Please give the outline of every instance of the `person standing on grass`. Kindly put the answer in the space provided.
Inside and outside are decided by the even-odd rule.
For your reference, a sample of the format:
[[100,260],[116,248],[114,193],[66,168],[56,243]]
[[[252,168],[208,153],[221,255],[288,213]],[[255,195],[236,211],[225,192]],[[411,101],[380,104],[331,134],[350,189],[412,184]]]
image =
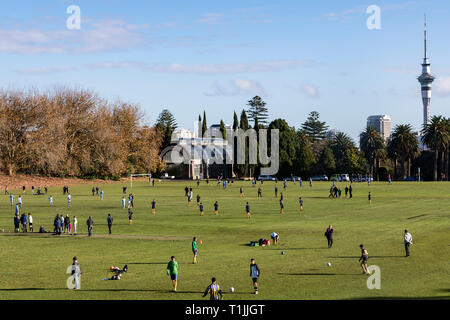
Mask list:
[[62,213],[60,216],[60,225],[61,229],[63,232],[64,233],[65,233],[64,224],[64,218]]
[[247,218],[249,219],[251,218],[250,207],[248,201],[246,204],[246,210]]
[[71,205],[71,195],[69,192],[67,198],[68,204],[69,209]]
[[312,187],[312,178],[309,178],[309,186]]
[[193,256],[193,264],[196,264],[197,262],[197,252],[198,254],[197,247],[197,237],[193,237],[193,240],[191,244],[192,248]]
[[91,192],[92,192],[92,196],[95,196],[95,189],[93,185]]
[[101,190],[100,195],[101,200],[103,200],[103,196],[104,194],[103,190]]
[[59,215],[57,214],[55,218],[54,224],[55,228],[55,234],[57,235],[61,235],[61,221]]
[[16,233],[20,231],[20,220],[18,216],[19,215],[14,215],[14,232],[16,232]]
[[131,209],[128,209],[129,222],[130,226],[133,222],[133,211],[132,213]]
[[262,192],[261,187],[258,187],[258,197],[262,197]]
[[331,248],[333,244],[333,236],[334,230],[332,226],[333,225],[328,225],[330,226],[326,229],[325,234],[324,234],[327,239],[328,243],[328,248]]
[[53,206],[53,197],[51,194],[49,197],[49,205],[52,206]]
[[19,215],[20,213],[18,202],[15,206],[15,214]]
[[109,234],[111,234],[111,230],[113,222],[113,218],[109,212],[108,214],[107,221],[109,232]]
[[125,196],[122,196],[122,208],[125,208],[126,202]]
[[255,262],[255,259],[252,258],[251,260],[250,269],[250,276],[252,279],[254,290],[254,294],[258,294],[258,279],[260,275],[260,270]]
[[371,192],[369,192],[368,197],[369,205],[371,205],[372,195],[371,197]]
[[176,292],[177,291],[178,271],[178,262],[176,261],[174,256],[171,256],[171,259],[168,264],[166,270],[167,275],[170,276],[172,283],[173,287],[173,291]]
[[73,218],[73,231],[72,235],[78,234],[77,233],[77,218],[75,215]]
[[193,197],[193,193],[191,189],[188,197],[188,206],[191,206],[191,202]]
[[283,214],[284,212],[284,205],[283,200],[280,199],[280,213]]
[[14,200],[14,195],[12,194],[11,193],[9,199],[10,197],[10,204],[12,207]]
[[5,194],[4,192],[5,195],[10,193],[8,191],[8,187],[6,184],[5,189]]
[[349,198],[352,198],[352,194],[353,188],[352,190],[352,185],[350,185],[349,188]]
[[223,300],[222,290],[221,289],[219,285],[218,283],[217,285],[216,279],[214,276],[211,280],[212,283],[206,288],[204,293],[202,297],[205,297],[209,292],[210,296],[210,300]]
[[200,204],[200,200],[201,198],[199,194],[198,193],[196,198],[197,202],[197,206],[201,205]]
[[91,216],[89,216],[88,220],[87,218],[86,224],[88,228],[88,236],[91,237],[92,235],[93,228],[94,222]]
[[299,197],[299,201],[300,211],[303,211],[303,201],[301,197]]
[[30,232],[33,232],[33,219],[31,213],[28,213],[28,217],[29,227]]
[[215,201],[214,205],[214,209],[215,215],[218,215],[219,214],[218,209],[219,211],[219,206],[218,201]]
[[405,228],[404,233],[404,245],[405,249],[406,257],[409,257],[410,255],[409,247],[413,244],[412,241],[412,236]]
[[184,190],[185,190],[185,195],[187,198],[189,190],[187,186],[186,186]]
[[360,244],[361,253],[361,257],[359,258],[359,262],[361,262],[361,266],[363,270],[363,274],[369,274],[368,270],[367,269],[367,264],[369,256],[368,255],[368,251],[365,249],[363,244]]
[[100,195],[99,194],[99,187],[97,187],[95,188],[96,192],[96,196]]
[[66,230],[68,235],[70,232],[70,218],[68,214],[66,214],[66,217],[64,219],[64,233],[66,233]]
[[244,195],[243,191],[243,187],[241,185],[240,190],[240,197],[243,197]]
[[22,232],[27,232],[27,217],[25,213],[23,213],[21,217],[22,227]]
[[80,280],[82,273],[79,262],[78,263],[77,257],[73,257],[72,272],[73,278],[74,276],[75,285],[74,290],[79,290],[80,288]]
[[278,192],[278,188],[276,184],[275,186],[275,198],[277,198]]
[[153,201],[151,203],[152,209],[152,213],[155,214],[156,214],[156,202],[154,198]]
[[22,208],[22,205],[23,203],[21,195],[20,196],[19,194],[18,199],[19,208]]
[[202,203],[199,204],[200,215],[203,216],[204,214],[204,207]]

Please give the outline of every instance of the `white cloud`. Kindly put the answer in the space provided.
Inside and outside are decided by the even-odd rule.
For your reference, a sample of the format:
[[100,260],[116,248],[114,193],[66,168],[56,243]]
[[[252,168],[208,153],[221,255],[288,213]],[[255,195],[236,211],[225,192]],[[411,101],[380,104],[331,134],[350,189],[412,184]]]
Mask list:
[[196,23],[216,24],[221,24],[222,22],[222,18],[223,18],[222,14],[216,13],[206,13],[200,18],[194,21]]
[[311,98],[317,98],[320,96],[317,87],[312,85],[305,85],[301,87],[302,92],[306,95]]
[[40,75],[54,73],[73,71],[77,70],[77,68],[73,67],[39,67],[37,68],[25,68],[17,69],[14,71],[22,74],[33,75]]
[[450,94],[450,77],[438,77],[435,81],[433,91],[439,96],[449,96]]
[[81,30],[53,30],[47,31],[36,29],[0,29],[0,53],[13,54],[33,54],[48,53],[52,54],[87,53],[117,50],[122,51],[143,45],[146,41],[141,31],[148,28],[148,25],[138,25],[130,24],[122,20],[107,19],[99,21],[86,20],[82,25]]
[[267,96],[266,92],[262,85],[256,81],[244,79],[234,79],[236,80],[229,81],[229,83],[225,85],[221,84],[217,81],[214,82],[212,86],[212,91],[203,93],[207,96],[235,96],[240,95],[244,96],[253,95]]

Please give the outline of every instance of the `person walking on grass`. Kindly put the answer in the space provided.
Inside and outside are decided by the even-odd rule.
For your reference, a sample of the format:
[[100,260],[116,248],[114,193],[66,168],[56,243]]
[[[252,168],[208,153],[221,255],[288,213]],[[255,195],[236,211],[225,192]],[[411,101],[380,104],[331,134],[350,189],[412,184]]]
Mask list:
[[129,224],[131,225],[133,222],[133,211],[132,213],[131,209],[128,209]]
[[369,274],[367,267],[367,263],[369,258],[368,253],[369,252],[365,249],[363,244],[360,244],[361,254],[361,256],[358,261],[362,263],[360,264],[363,270],[363,274]]
[[250,276],[253,282],[254,294],[258,294],[258,279],[260,275],[260,270],[255,262],[255,259],[252,258],[251,260],[250,269]]
[[202,216],[204,215],[204,207],[202,203],[200,201],[199,208],[201,217]]
[[193,240],[191,244],[193,255],[193,264],[196,264],[197,262],[197,253],[198,255],[197,246],[197,237],[193,237]]
[[303,201],[301,197],[299,197],[299,201],[300,211],[303,211]]
[[82,273],[80,265],[77,259],[77,257],[73,257],[72,272],[72,276],[74,277],[75,287],[72,289],[77,290],[81,289],[80,288],[80,282]]
[[215,201],[214,205],[214,209],[215,215],[218,215],[219,213],[218,209],[219,211],[219,206],[218,201]]
[[87,218],[86,224],[88,228],[88,236],[91,237],[92,235],[93,228],[94,222],[91,216],[89,216],[88,220]]
[[206,288],[204,293],[202,297],[204,297],[209,294],[210,294],[210,300],[223,300],[223,297],[221,288],[217,282],[215,277],[214,276],[211,280],[211,284]]
[[176,261],[174,256],[171,256],[171,259],[168,264],[166,270],[167,275],[170,276],[172,282],[173,290],[175,293],[177,291],[178,273],[178,262]]
[[246,210],[247,218],[249,219],[251,218],[250,207],[248,201],[246,204]]
[[110,235],[112,232],[111,230],[113,222],[113,218],[109,212],[108,214],[107,221],[109,232]]
[[410,255],[409,247],[413,244],[412,240],[412,236],[405,228],[404,233],[404,245],[405,249],[406,257],[409,257]]
[[283,214],[284,212],[284,204],[282,199],[280,199],[280,213]]
[[328,248],[331,248],[333,244],[333,238],[334,230],[332,226],[333,225],[328,225],[330,226],[326,229],[325,234],[324,234],[327,239],[328,243]]
[[152,210],[152,214],[156,214],[156,202],[154,198],[152,202],[151,201]]

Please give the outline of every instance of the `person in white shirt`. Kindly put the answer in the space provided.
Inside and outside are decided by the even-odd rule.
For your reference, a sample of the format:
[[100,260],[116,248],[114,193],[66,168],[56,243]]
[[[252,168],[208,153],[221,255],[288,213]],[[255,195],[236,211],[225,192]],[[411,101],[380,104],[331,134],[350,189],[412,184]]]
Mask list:
[[31,213],[28,213],[28,217],[29,227],[30,232],[33,232],[33,219]]
[[70,192],[67,197],[68,203],[68,207],[70,207],[71,203],[71,197]]
[[22,208],[22,203],[23,205],[22,198],[19,194],[18,200],[19,206],[19,208]]
[[409,257],[410,255],[409,246],[414,243],[412,243],[412,236],[405,228],[404,235],[404,245],[405,247],[406,257]]
[[274,245],[276,245],[278,241],[279,237],[279,235],[277,233],[273,232],[270,235],[270,236]]
[[49,203],[51,207],[53,204],[53,199],[52,195],[50,195],[49,199]]

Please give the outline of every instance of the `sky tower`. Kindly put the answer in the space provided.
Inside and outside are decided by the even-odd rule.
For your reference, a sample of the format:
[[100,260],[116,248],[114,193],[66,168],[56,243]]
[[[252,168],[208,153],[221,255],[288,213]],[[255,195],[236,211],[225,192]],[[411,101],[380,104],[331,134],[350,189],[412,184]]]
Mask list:
[[426,21],[426,17],[425,15],[424,30],[424,57],[422,65],[422,74],[418,77],[418,81],[419,81],[421,85],[421,89],[423,106],[423,125],[430,123],[430,104],[432,88],[432,82],[434,81],[435,77],[431,75],[430,68],[430,63],[427,54]]

